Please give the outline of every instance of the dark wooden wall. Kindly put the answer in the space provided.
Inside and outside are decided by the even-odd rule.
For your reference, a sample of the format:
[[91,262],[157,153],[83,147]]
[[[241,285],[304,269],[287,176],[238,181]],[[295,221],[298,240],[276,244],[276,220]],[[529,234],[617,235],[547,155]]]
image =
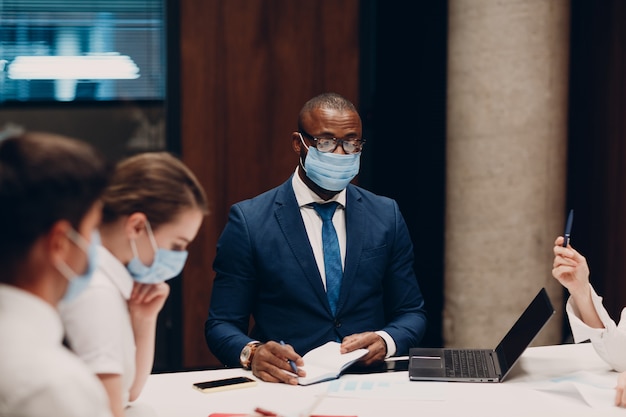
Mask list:
[[235,202],[252,197],[283,182],[295,170],[298,156],[291,149],[291,132],[297,129],[297,113],[306,100],[322,92],[335,90],[358,105],[359,69],[359,0],[294,1],[290,0],[178,0],[180,57],[179,80],[179,109],[172,109],[180,114],[180,138],[182,159],[195,172],[206,189],[211,205],[211,214],[204,222],[196,241],[192,245],[182,284],[183,368],[219,365],[206,346],[203,330],[208,308],[213,276],[212,265],[217,240],[226,222],[229,207]]

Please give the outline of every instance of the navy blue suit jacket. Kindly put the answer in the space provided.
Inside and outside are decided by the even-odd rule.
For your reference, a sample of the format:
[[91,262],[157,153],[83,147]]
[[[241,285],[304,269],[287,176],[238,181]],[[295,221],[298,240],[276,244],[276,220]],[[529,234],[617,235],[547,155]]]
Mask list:
[[[282,340],[291,345],[301,355],[331,340],[340,340],[347,335],[368,331],[384,330],[395,340],[398,355],[407,355],[410,347],[416,346],[424,335],[426,323],[423,299],[414,271],[413,248],[405,222],[394,199],[379,196],[353,185],[348,185],[346,200],[346,258],[336,317],[333,317],[290,180],[258,197],[231,206],[228,222],[217,244],[217,253],[213,266],[216,273],[205,331],[207,345],[225,366],[239,366],[239,355],[245,344],[253,340],[264,342]],[[254,327],[248,336],[250,314],[254,319]]]

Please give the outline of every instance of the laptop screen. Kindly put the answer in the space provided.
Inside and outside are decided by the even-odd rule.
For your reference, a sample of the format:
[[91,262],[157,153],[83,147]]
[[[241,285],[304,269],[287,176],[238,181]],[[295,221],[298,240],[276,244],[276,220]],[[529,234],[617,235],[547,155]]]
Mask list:
[[500,360],[503,374],[507,373],[528,346],[554,313],[554,309],[544,287],[538,294],[512,327],[496,348],[496,352]]

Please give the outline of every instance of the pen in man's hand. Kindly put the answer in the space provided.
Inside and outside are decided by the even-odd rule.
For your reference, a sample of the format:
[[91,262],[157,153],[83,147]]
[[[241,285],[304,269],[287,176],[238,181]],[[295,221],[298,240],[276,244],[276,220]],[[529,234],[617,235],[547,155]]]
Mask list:
[[[296,363],[292,360],[288,359],[288,361],[291,367],[293,372],[296,374],[298,373],[298,369]],[[280,343],[283,347],[285,344],[281,339]]]
[[564,235],[564,238],[562,246],[567,247],[570,241],[571,232],[573,220],[574,210],[570,209],[566,224]]

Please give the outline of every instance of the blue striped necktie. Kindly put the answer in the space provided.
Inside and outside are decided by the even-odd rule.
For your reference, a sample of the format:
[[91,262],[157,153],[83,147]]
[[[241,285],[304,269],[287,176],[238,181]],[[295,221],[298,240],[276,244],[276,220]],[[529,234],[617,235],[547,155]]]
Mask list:
[[341,282],[343,274],[340,249],[337,235],[332,220],[335,210],[338,205],[337,201],[324,204],[313,203],[313,207],[323,221],[322,228],[322,236],[325,276],[326,276],[326,289],[328,301],[333,315],[336,315],[336,309],[340,291]]

